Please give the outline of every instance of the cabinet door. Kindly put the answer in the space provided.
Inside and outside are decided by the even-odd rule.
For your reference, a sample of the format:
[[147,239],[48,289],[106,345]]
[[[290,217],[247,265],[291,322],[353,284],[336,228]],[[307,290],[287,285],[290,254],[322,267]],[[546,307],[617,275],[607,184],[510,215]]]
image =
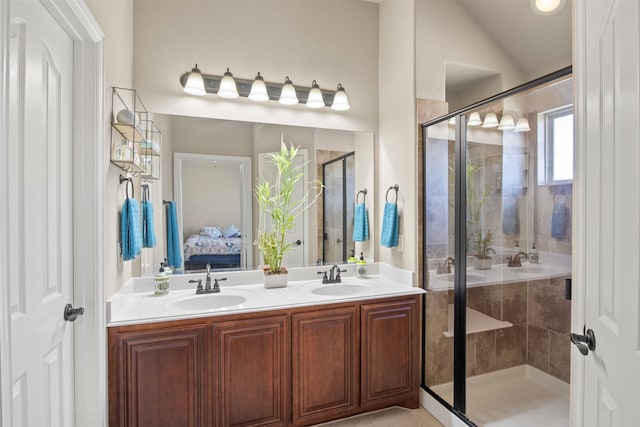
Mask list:
[[214,425],[227,427],[238,426],[283,426],[287,424],[289,389],[289,377],[287,369],[289,362],[288,324],[286,315],[263,318],[232,321],[213,324],[214,349],[213,353],[214,363],[213,377],[215,386],[214,401],[217,406]]
[[418,299],[416,297],[409,300],[395,302],[361,305],[362,336],[361,347],[362,356],[361,385],[361,402],[363,409],[369,410],[396,404],[411,407],[418,407],[418,387],[419,383],[418,372],[419,351],[418,332]]
[[205,424],[204,404],[205,388],[204,347],[206,327],[202,325],[190,327],[178,327],[149,331],[127,332],[115,334],[110,338],[112,348],[110,378],[110,425],[127,427],[148,426],[200,426]]
[[294,314],[292,318],[293,338],[292,358],[293,378],[293,425],[309,425],[353,414],[358,410],[359,378],[359,327],[356,307]]

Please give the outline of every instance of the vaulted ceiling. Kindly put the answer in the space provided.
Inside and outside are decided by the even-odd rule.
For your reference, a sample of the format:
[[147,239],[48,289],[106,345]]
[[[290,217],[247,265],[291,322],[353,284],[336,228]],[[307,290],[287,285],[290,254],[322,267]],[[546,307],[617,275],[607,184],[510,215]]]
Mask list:
[[572,64],[572,0],[567,0],[561,10],[551,15],[541,15],[535,12],[531,6],[531,0],[453,0],[459,2],[468,13],[472,17],[515,64],[529,80]]

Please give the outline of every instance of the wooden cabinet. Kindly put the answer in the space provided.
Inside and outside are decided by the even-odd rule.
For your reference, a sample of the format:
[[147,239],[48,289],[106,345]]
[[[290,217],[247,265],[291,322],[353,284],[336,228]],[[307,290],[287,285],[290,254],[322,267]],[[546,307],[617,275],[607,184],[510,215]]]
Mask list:
[[292,402],[293,424],[297,426],[309,425],[354,414],[359,410],[359,324],[356,307],[334,309],[292,314],[293,343],[292,352]]
[[361,310],[362,335],[361,342],[362,363],[361,404],[363,409],[368,410],[376,409],[396,404],[413,408],[418,408],[419,366],[418,311],[418,302],[416,298],[393,302],[384,302],[362,305]]
[[419,310],[419,295],[386,299],[272,311],[268,313],[251,313],[109,328],[109,425],[113,427],[146,426],[305,426],[394,405],[418,408]]
[[172,327],[150,330],[125,332],[116,334],[110,333],[109,381],[110,387],[110,426],[201,426],[205,417],[205,380],[206,376],[205,361],[205,336],[206,328],[203,324],[184,327]]
[[289,399],[288,374],[289,359],[287,315],[273,316],[273,317],[213,323],[214,401],[217,405],[215,426],[287,426],[287,403]]

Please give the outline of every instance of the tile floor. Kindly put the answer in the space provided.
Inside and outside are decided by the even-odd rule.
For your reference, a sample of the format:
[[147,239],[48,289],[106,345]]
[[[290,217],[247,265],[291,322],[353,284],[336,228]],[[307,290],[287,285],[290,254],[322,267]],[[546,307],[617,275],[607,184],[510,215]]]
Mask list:
[[442,424],[437,421],[431,414],[422,408],[414,410],[398,407],[391,408],[348,418],[318,425],[328,427],[442,427]]

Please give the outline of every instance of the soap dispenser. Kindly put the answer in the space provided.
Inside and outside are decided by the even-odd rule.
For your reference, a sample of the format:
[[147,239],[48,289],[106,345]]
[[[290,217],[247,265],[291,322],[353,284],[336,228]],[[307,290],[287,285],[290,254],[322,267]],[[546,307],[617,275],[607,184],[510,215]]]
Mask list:
[[169,267],[167,262],[167,258],[165,258],[164,261],[164,263],[161,263],[161,268],[164,268],[164,270],[160,270],[160,271],[164,271],[168,276],[172,275],[173,271],[173,269]]
[[357,261],[356,270],[356,274],[357,278],[365,279],[368,277],[367,272],[367,264],[363,256],[363,252],[361,252],[360,257],[361,258]]
[[517,254],[521,252],[522,252],[520,246],[519,248],[519,243],[517,239],[515,242],[514,248],[513,246],[512,251],[513,254]]
[[355,256],[355,250],[352,249],[351,254],[347,261],[348,264],[356,264],[358,260]]
[[535,263],[535,264],[539,263],[539,251],[536,249],[535,244],[535,240],[532,244],[532,245],[531,249],[528,255],[528,259],[530,263]]
[[160,262],[160,268],[158,272],[154,278],[154,295],[160,296],[169,294],[170,274],[165,270],[164,263]]

